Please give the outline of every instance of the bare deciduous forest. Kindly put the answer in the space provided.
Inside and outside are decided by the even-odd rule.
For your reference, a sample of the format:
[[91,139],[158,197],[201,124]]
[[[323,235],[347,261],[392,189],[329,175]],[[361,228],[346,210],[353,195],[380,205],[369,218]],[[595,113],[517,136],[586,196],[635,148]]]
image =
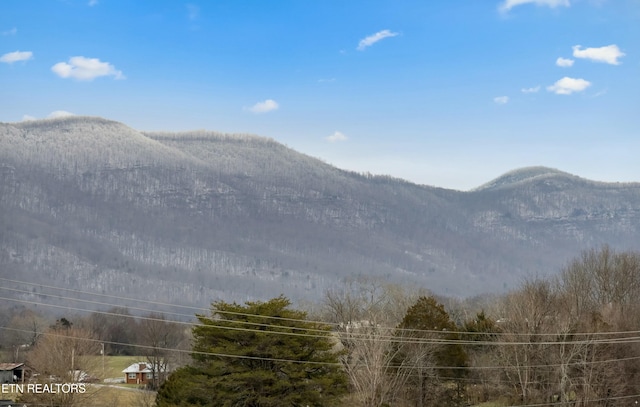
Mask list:
[[0,271],[2,277],[22,276],[27,281],[125,296],[167,300],[176,304],[205,306],[213,299],[266,299],[286,292],[291,299],[321,299],[323,291],[342,286],[347,279],[375,278],[402,285],[415,284],[441,295],[463,297],[508,291],[517,287],[525,276],[552,276],[580,251],[607,244],[618,250],[636,250],[635,243],[640,240],[640,186],[636,184],[611,184],[594,182],[542,166],[517,170],[468,192],[417,185],[398,179],[344,171],[292,150],[272,140],[255,136],[197,132],[175,134],[138,132],[119,123],[99,118],[72,117],[0,125]]

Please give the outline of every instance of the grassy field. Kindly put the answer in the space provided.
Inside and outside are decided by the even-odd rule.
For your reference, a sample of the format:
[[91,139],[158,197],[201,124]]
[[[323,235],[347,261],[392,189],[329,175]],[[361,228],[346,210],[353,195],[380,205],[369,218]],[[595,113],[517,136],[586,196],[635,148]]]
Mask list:
[[[86,392],[82,394],[74,394],[73,397],[76,404],[88,407],[116,407],[120,406],[139,407],[151,407],[155,405],[155,392],[145,391],[137,388],[137,386],[128,386],[122,385],[118,386],[97,384],[87,384],[85,388]],[[43,398],[34,399],[30,396],[26,394],[22,396],[18,393],[12,393],[8,392],[2,394],[0,398],[15,400],[20,397],[26,397],[21,400],[31,403],[48,403],[53,402],[53,396],[43,396]]]
[[[119,378],[124,379],[124,375],[123,370],[133,363],[144,361],[147,359],[142,356],[105,356],[104,359],[100,356],[95,356],[88,362],[92,369],[91,373],[100,379],[100,382],[93,385],[87,385],[85,394],[80,394],[76,395],[82,405],[89,407],[93,406],[100,407],[116,407],[120,406],[143,407],[151,407],[155,405],[155,393],[142,390],[139,385],[128,385],[123,383],[104,385],[102,382],[104,378]],[[3,393],[0,398],[15,400],[20,394],[7,393]]]
[[133,363],[146,361],[146,357],[142,356],[105,356],[104,359],[100,356],[95,356],[89,360],[88,365],[92,368],[90,373],[101,379],[99,380],[101,381],[107,378],[120,378],[124,379],[124,373],[121,372]]
[[135,389],[124,387],[113,387],[103,387],[96,389],[86,404],[82,404],[89,406],[111,406],[115,407],[119,406],[142,407],[151,407],[155,405],[155,392],[139,391]]
[[[130,365],[137,362],[145,361],[147,359],[142,356],[106,356],[104,366],[104,373],[100,375],[104,378],[124,378],[124,373],[121,372]],[[102,362],[102,357],[98,357],[100,358],[100,367]]]
[[[135,385],[117,384],[107,387],[102,387],[98,389],[91,399],[92,405],[109,406],[114,406],[149,407],[155,405],[155,392],[138,391],[141,386]],[[104,359],[104,374],[99,376],[106,378],[124,378],[123,370],[133,363],[144,361],[147,359],[143,356],[106,356]],[[100,364],[102,367],[102,358],[100,355]]]

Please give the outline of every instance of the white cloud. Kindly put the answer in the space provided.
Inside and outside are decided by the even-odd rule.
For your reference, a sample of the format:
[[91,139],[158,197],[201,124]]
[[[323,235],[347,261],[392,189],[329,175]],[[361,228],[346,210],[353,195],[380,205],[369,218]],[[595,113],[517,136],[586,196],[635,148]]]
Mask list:
[[100,2],[97,0],[89,0],[88,5],[91,7],[95,6]]
[[4,36],[16,35],[17,33],[17,29],[16,27],[12,28],[12,29],[1,32],[1,35]]
[[325,138],[328,141],[332,143],[337,142],[343,142],[347,140],[348,140],[347,136],[342,133],[338,131],[336,131],[331,135]]
[[534,4],[538,6],[547,6],[553,8],[561,6],[568,7],[570,6],[570,0],[505,0],[499,7],[500,12],[507,12],[514,7],[526,4]]
[[494,97],[493,101],[497,104],[502,105],[507,104],[509,101],[509,97],[507,96],[500,96],[498,97]]
[[115,69],[115,67],[109,63],[103,62],[96,58],[88,58],[81,56],[70,57],[69,62],[70,63],[60,62],[52,66],[51,70],[59,76],[63,78],[71,78],[81,80],[90,81],[98,77],[105,76],[112,76],[116,79],[125,79],[125,77],[121,71]]
[[560,95],[569,95],[575,92],[579,92],[583,91],[591,85],[589,81],[582,79],[577,79],[568,77],[564,77],[557,81],[552,85],[547,87],[547,91],[553,92]]
[[573,46],[573,57],[580,58],[589,59],[596,62],[602,62],[614,65],[618,65],[621,63],[617,60],[627,54],[621,52],[617,45],[613,44],[612,45],[595,48],[591,48],[581,49],[580,45]]
[[246,110],[248,110],[254,113],[264,113],[279,109],[279,106],[277,102],[271,99],[264,100],[266,101],[256,103],[256,104],[251,107]]
[[[64,117],[75,116],[75,114],[67,111],[62,110],[58,110],[50,113],[46,116],[47,119],[60,118]],[[28,121],[39,120],[35,117],[30,115],[24,114],[26,115],[23,115],[22,121]]]
[[531,93],[535,93],[539,92],[539,91],[541,87],[538,84],[538,86],[527,88],[523,88],[522,87],[521,92],[527,94]]
[[29,51],[22,52],[20,51],[13,52],[7,53],[0,57],[0,62],[11,64],[15,62],[21,61],[25,61],[29,60],[33,58],[33,53]]
[[574,62],[574,60],[560,57],[556,59],[556,65],[560,67],[569,67],[573,66]]
[[398,33],[392,32],[387,29],[378,32],[372,35],[368,36],[360,41],[358,45],[357,50],[361,51],[381,40],[399,35]]
[[48,118],[60,118],[65,117],[74,116],[76,115],[72,113],[67,111],[61,110],[57,110],[59,111],[54,111],[50,113],[47,117]]

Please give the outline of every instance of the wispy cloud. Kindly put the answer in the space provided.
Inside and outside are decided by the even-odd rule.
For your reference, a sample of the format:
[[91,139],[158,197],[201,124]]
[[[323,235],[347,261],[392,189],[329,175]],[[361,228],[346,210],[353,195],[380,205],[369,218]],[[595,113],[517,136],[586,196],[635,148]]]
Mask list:
[[507,96],[499,96],[493,98],[494,103],[501,105],[507,104],[509,101],[509,97]]
[[339,142],[343,142],[348,140],[348,137],[344,134],[342,132],[336,131],[331,135],[326,137],[325,140],[332,143]]
[[99,2],[99,0],[89,0],[88,5],[91,7],[96,6]]
[[261,113],[265,113],[276,110],[280,107],[279,106],[277,102],[271,99],[267,99],[267,100],[260,102],[257,103],[251,107],[245,110],[248,110],[253,113],[259,114]]
[[198,19],[200,14],[200,9],[197,5],[191,4],[187,4],[186,6],[189,20],[193,21]]
[[570,5],[570,0],[506,0],[500,4],[499,9],[502,12],[508,12],[513,8],[517,6],[528,4],[534,4],[538,6],[546,6],[551,8],[555,8],[560,6],[569,7]]
[[573,66],[574,62],[574,60],[560,57],[556,59],[556,65],[560,67],[569,67]]
[[48,118],[59,118],[64,117],[75,116],[75,114],[67,111],[62,110],[58,110],[50,113],[47,117]]
[[125,79],[123,73],[108,62],[103,62],[96,58],[88,58],[81,56],[76,56],[71,58],[70,58],[68,63],[64,62],[60,62],[52,66],[51,69],[54,73],[63,78],[71,78],[84,81],[90,81],[96,78],[104,76],[111,76],[116,80]]
[[614,65],[618,65],[621,63],[617,60],[627,54],[621,52],[617,45],[614,44],[597,48],[589,48],[581,49],[580,45],[573,46],[573,57],[587,59],[597,62],[602,62]]
[[11,64],[15,62],[23,61],[27,61],[33,58],[33,53],[29,51],[16,51],[14,52],[6,53],[0,57],[0,62]]
[[[75,114],[67,111],[62,110],[58,110],[52,112],[45,117],[49,119],[54,118],[60,118],[64,117],[75,116]],[[37,118],[33,116],[26,114],[24,115],[23,116],[22,121],[30,121],[37,120]]]
[[535,93],[539,92],[539,91],[541,87],[538,84],[538,86],[527,88],[523,88],[522,87],[521,92],[526,94]]
[[360,41],[358,45],[357,50],[362,51],[368,47],[386,38],[398,36],[399,34],[386,29],[366,37]]
[[3,30],[0,34],[3,36],[9,36],[16,35],[17,33],[17,29],[15,26],[14,28],[4,31]]
[[592,95],[591,98],[596,98],[604,95],[608,92],[608,88],[606,88]]
[[583,79],[579,79],[567,77],[563,77],[563,78],[555,82],[554,85],[548,86],[547,89],[550,92],[561,95],[569,95],[575,92],[579,92],[583,91],[592,84],[588,81]]

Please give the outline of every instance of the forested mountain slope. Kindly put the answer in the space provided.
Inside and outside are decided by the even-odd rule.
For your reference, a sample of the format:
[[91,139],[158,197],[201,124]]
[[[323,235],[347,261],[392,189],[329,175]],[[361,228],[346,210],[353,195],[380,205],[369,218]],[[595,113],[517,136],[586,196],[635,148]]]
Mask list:
[[505,290],[519,283],[526,275],[555,273],[580,250],[606,243],[618,248],[640,249],[640,184],[608,184],[593,182],[549,168],[531,168],[514,171],[472,191],[462,192],[412,184],[402,180],[345,172],[270,140],[254,136],[203,132],[179,133],[143,133],[116,122],[98,118],[74,117],[60,119],[0,124],[0,277],[175,303],[205,305],[215,299],[243,301],[252,298],[264,299],[283,293],[292,298],[317,299],[345,279],[368,275],[403,284],[417,284],[440,294],[464,296]]

